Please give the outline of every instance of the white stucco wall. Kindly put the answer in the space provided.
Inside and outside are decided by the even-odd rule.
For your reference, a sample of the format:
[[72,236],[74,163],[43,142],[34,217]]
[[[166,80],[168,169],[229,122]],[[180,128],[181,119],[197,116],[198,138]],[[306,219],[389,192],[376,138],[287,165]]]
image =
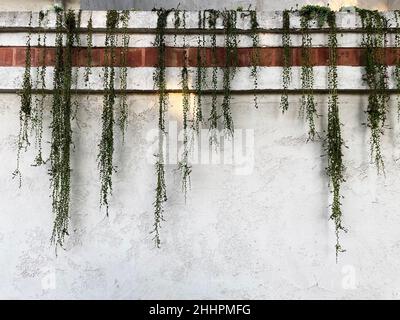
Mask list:
[[[74,127],[75,150],[72,155],[72,200],[70,233],[65,250],[59,250],[57,258],[49,242],[52,220],[47,171],[49,167],[35,168],[30,166],[33,154],[24,154],[23,169],[23,185],[20,190],[10,174],[14,170],[18,124],[18,97],[14,95],[0,95],[0,151],[2,158],[0,189],[1,201],[0,228],[0,298],[110,298],[114,299],[143,298],[177,299],[204,298],[238,299],[293,298],[399,298],[399,275],[400,250],[398,201],[400,172],[398,160],[400,156],[397,119],[392,113],[390,124],[393,128],[384,136],[383,145],[386,162],[386,177],[377,176],[369,158],[368,131],[363,125],[366,96],[340,96],[344,138],[349,149],[345,149],[346,181],[343,187],[344,224],[350,231],[342,237],[342,244],[348,251],[340,255],[339,262],[335,263],[333,226],[329,219],[329,194],[325,172],[326,161],[321,142],[307,143],[304,122],[298,118],[297,97],[291,97],[292,105],[287,115],[282,115],[278,108],[279,96],[261,96],[259,110],[254,109],[251,96],[234,97],[232,104],[236,129],[254,129],[254,171],[247,175],[236,175],[232,165],[193,165],[192,187],[185,205],[175,165],[167,166],[168,201],[162,231],[163,248],[155,249],[151,240],[154,169],[145,156],[150,144],[145,138],[149,131],[157,126],[156,96],[133,96],[129,98],[130,110],[129,126],[125,145],[117,138],[114,163],[120,168],[114,178],[114,193],[109,219],[99,209],[99,186],[96,159],[100,128],[101,97],[83,98]],[[179,119],[180,109],[179,99],[173,96],[170,120]],[[326,122],[325,101],[319,98],[320,123]],[[46,125],[44,141],[49,141],[49,130]]]
[[[347,181],[342,185],[344,222],[349,232],[341,236],[342,245],[346,250],[335,263],[333,222],[329,220],[330,195],[325,171],[326,159],[322,141],[307,142],[307,127],[299,116],[299,96],[290,95],[290,110],[284,116],[279,109],[279,94],[259,95],[259,109],[254,108],[252,95],[234,95],[232,109],[236,132],[244,134],[250,170],[243,170],[241,165],[215,161],[217,155],[228,155],[228,143],[222,145],[217,154],[213,154],[214,165],[205,160],[193,165],[192,186],[185,204],[175,163],[167,165],[168,200],[161,232],[162,249],[155,249],[151,238],[155,177],[151,159],[153,141],[150,137],[158,122],[157,95],[129,94],[129,124],[124,145],[116,128],[114,189],[109,218],[99,208],[99,181],[96,160],[101,124],[102,95],[80,96],[77,117],[73,123],[74,150],[71,156],[72,176],[70,233],[64,250],[60,249],[57,257],[49,241],[53,222],[48,175],[49,163],[39,168],[31,166],[35,154],[32,147],[22,158],[23,183],[21,190],[11,176],[15,168],[18,127],[19,96],[2,93],[0,97],[0,264],[0,298],[23,298],[202,299],[239,299],[292,298],[311,299],[400,298],[400,244],[399,187],[400,171],[399,127],[396,111],[396,98],[392,98],[387,131],[382,140],[383,151],[386,163],[386,176],[378,176],[369,155],[369,130],[364,126],[367,95],[340,95],[340,109],[345,143],[344,156]],[[173,93],[170,97],[169,124],[170,142],[179,150],[181,143],[173,126],[181,127],[181,96]],[[362,69],[356,68],[339,68],[339,85],[343,88],[365,88],[360,80]],[[4,67],[0,71],[0,89],[19,88],[18,76],[24,69]],[[146,88],[152,84],[152,69],[130,70],[130,88]],[[280,68],[265,68],[260,73],[260,88],[280,87]],[[317,96],[319,115],[317,125],[322,138],[326,127],[326,96]],[[50,105],[48,100],[45,113],[44,154],[48,157],[50,134]],[[238,89],[252,86],[242,69],[233,86]],[[324,89],[326,67],[316,68],[316,86]],[[168,87],[177,86],[176,70],[168,69]],[[201,156],[209,149],[206,138],[201,151]],[[9,37],[9,44],[20,45],[17,38]],[[205,114],[209,114],[209,101],[205,101]],[[0,25],[8,20],[0,14]],[[149,18],[138,23],[153,23]],[[324,37],[316,42],[323,46]],[[169,157],[177,153],[173,147]]]
[[[232,1],[216,2],[212,0],[204,0],[200,1],[188,0],[131,0],[130,8],[134,8],[140,10],[150,10],[155,7],[176,7],[180,2],[180,8],[188,10],[200,10],[212,8],[230,8],[235,9],[240,6],[245,9],[250,5],[258,10],[282,10],[296,7],[296,5],[312,4],[329,5],[334,9],[338,9],[344,5],[353,5],[361,7],[381,10],[392,9],[400,9],[399,0],[335,0],[331,1],[323,0],[316,1],[300,0],[277,1],[261,0],[250,0]],[[0,11],[32,10],[36,11],[46,9],[52,6],[54,2],[53,0],[26,0],[22,1],[8,0],[0,0]],[[64,2],[68,8],[78,9],[82,3],[84,9],[87,9],[91,2],[96,0],[66,0]],[[103,4],[110,6],[110,1],[106,1],[102,0]],[[123,6],[126,7],[127,0],[123,0]],[[103,10],[109,8],[101,7]],[[117,5],[118,1],[114,3]]]
[[[34,11],[47,10],[53,7],[54,3],[54,0],[26,0],[22,1],[8,0],[0,0],[0,11],[16,11],[29,10]],[[64,2],[67,8],[76,9],[80,9],[80,0],[66,0]]]

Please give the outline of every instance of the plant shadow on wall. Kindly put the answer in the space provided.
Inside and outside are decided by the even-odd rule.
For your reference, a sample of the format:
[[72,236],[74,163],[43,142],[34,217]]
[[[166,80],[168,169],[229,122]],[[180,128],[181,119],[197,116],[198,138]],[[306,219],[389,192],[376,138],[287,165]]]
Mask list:
[[[157,17],[154,45],[157,51],[157,61],[154,66],[153,82],[157,94],[158,126],[158,149],[155,155],[155,177],[154,220],[152,233],[156,248],[161,246],[161,229],[167,197],[165,158],[163,147],[168,135],[166,124],[168,117],[167,54],[168,17],[173,13],[173,24],[176,30],[181,29],[183,58],[180,75],[182,102],[183,150],[177,169],[180,173],[182,190],[185,200],[190,187],[192,168],[189,158],[190,144],[189,130],[199,135],[201,126],[209,127],[209,145],[216,143],[216,130],[221,127],[227,137],[233,137],[234,127],[231,106],[233,92],[232,85],[240,65],[239,50],[239,35],[244,32],[238,28],[238,18],[248,22],[248,29],[245,33],[251,40],[249,72],[254,94],[254,106],[258,109],[258,74],[261,63],[260,36],[261,30],[255,10],[206,10],[198,13],[197,47],[192,48],[188,45],[186,25],[188,12],[177,9],[153,9]],[[93,27],[92,14],[88,19],[86,29],[81,26],[81,12],[56,10],[55,63],[52,90],[46,90],[46,31],[48,12],[39,12],[37,52],[39,56],[35,82],[31,78],[31,55],[32,14],[30,19],[26,50],[25,69],[22,81],[19,136],[17,144],[17,167],[13,175],[21,182],[20,157],[30,144],[29,133],[34,132],[37,151],[34,166],[47,164],[42,155],[42,144],[44,100],[47,93],[52,93],[51,122],[51,150],[49,160],[54,225],[51,240],[55,247],[63,247],[68,230],[70,215],[71,170],[70,159],[73,144],[71,122],[74,118],[72,97],[78,90],[78,75],[73,73],[74,55],[83,49],[86,59],[83,76],[84,87],[89,89],[92,77]],[[308,5],[298,10],[285,10],[282,14],[282,92],[280,107],[283,113],[288,110],[290,89],[292,78],[292,15],[300,17],[301,48],[301,70],[300,74],[301,92],[300,110],[308,126],[308,141],[320,136],[316,129],[317,107],[314,95],[314,65],[312,35],[313,27],[328,32],[328,66],[327,70],[328,90],[328,122],[323,141],[327,165],[326,170],[332,195],[330,219],[334,222],[336,239],[335,247],[336,255],[344,251],[339,240],[342,231],[346,231],[343,225],[341,186],[344,182],[344,171],[343,150],[346,146],[342,137],[338,93],[338,49],[336,13],[327,7]],[[107,11],[103,71],[103,101],[101,134],[97,159],[100,178],[100,207],[104,207],[108,217],[112,188],[112,177],[117,168],[113,162],[115,124],[120,128],[124,142],[129,109],[127,100],[128,86],[129,21],[132,17],[131,11]],[[385,172],[380,142],[385,128],[389,97],[388,72],[386,52],[388,21],[381,12],[357,9],[362,22],[362,46],[365,50],[365,72],[364,79],[369,89],[368,102],[365,125],[371,130],[371,156],[379,172]],[[395,77],[397,89],[400,89],[400,59],[396,56]],[[210,115],[205,115],[203,108],[205,94],[211,95]],[[400,48],[400,29],[396,10],[395,40],[396,48]],[[87,48],[81,48],[79,34],[86,32]],[[217,48],[217,34],[223,35],[223,48]],[[194,66],[192,88],[189,66]],[[195,52],[194,58],[190,63],[189,52]],[[177,37],[175,32],[174,41],[176,47]],[[120,84],[116,90],[117,78]],[[219,95],[222,101],[218,103]]]

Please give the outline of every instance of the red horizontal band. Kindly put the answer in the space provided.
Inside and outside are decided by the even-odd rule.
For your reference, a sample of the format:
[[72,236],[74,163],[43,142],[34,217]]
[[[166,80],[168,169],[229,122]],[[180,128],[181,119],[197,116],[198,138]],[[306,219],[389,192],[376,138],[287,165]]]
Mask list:
[[[158,48],[129,48],[126,59],[128,67],[153,67],[157,64],[158,56]],[[193,67],[197,66],[197,47],[185,48],[166,47],[165,62],[167,67],[182,67],[184,63],[185,49],[187,52],[188,62],[188,66]],[[365,65],[365,49],[361,48],[337,48],[337,65],[342,66],[361,66]],[[25,66],[25,61],[26,47],[0,47],[0,66]],[[268,47],[266,48],[259,48],[259,66],[283,66],[283,48],[279,47]],[[201,51],[203,58],[203,66],[207,67],[218,66],[220,67],[225,66],[226,54],[226,48],[216,48],[216,58],[214,63],[212,48],[205,48]],[[322,47],[320,48],[311,48],[311,64],[315,66],[326,66],[329,62],[329,48]],[[250,48],[238,48],[238,59],[240,67],[248,67],[252,65],[252,53],[254,49]],[[74,48],[73,57],[73,66],[87,66],[87,48]],[[105,48],[92,48],[92,66],[105,66]],[[400,48],[385,48],[385,60],[388,65],[395,65],[400,59]],[[31,62],[32,66],[39,66],[43,60],[43,48],[31,47]],[[291,66],[302,66],[301,48],[297,47],[290,48],[291,54]],[[45,65],[49,66],[53,66],[55,62],[55,47],[50,47],[45,49]],[[116,48],[116,67],[121,65],[120,59],[122,48]]]

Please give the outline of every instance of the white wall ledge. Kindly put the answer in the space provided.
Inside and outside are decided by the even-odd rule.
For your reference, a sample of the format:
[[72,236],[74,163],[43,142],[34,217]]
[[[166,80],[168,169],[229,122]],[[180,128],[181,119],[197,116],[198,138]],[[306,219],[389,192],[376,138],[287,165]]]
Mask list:
[[[131,11],[128,26],[129,29],[156,29],[157,21],[157,12],[149,11]],[[0,12],[0,28],[29,28],[29,22],[30,12],[22,11],[17,12]],[[282,28],[282,21],[283,11],[262,11],[257,13],[260,31],[280,31]],[[338,30],[356,30],[362,27],[360,18],[358,14],[353,12],[337,12],[336,15],[337,26]],[[92,15],[93,27],[94,31],[97,29],[106,29],[106,11],[82,11],[80,28],[85,29],[90,16]],[[198,11],[186,11],[186,30],[198,29]],[[251,25],[249,16],[238,12],[237,26],[238,30],[250,30]],[[296,12],[290,14],[290,25],[293,30],[300,29],[300,15]],[[388,25],[391,29],[396,27],[395,12],[393,11],[382,12],[388,20]],[[51,30],[55,28],[56,16],[55,12],[49,12],[48,19],[47,28]],[[32,27],[37,29],[39,21],[39,12],[32,12]],[[174,14],[170,14],[168,18],[167,30],[174,30]],[[326,24],[320,29],[315,20],[310,23],[310,29],[320,30],[329,29]],[[216,29],[221,31],[223,28],[221,17],[217,22]]]

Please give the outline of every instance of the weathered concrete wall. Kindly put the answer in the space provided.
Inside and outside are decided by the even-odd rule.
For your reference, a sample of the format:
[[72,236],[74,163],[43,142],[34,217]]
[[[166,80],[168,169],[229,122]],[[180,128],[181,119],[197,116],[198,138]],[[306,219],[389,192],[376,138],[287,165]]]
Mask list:
[[[35,11],[46,10],[52,8],[54,4],[54,0],[44,0],[24,1],[6,0],[2,0],[0,3],[0,11]],[[80,0],[67,0],[63,2],[67,8],[76,9],[80,9]]]
[[[71,233],[64,250],[59,250],[57,258],[49,242],[52,219],[47,175],[48,165],[40,168],[31,167],[33,153],[23,154],[23,187],[10,177],[15,165],[19,97],[15,95],[0,95],[0,150],[2,157],[0,189],[1,201],[0,228],[0,298],[65,298],[160,299],[219,298],[223,299],[308,298],[399,298],[400,275],[399,204],[399,134],[396,115],[392,114],[390,122],[393,127],[384,138],[383,143],[386,162],[386,178],[377,175],[369,157],[369,131],[361,124],[365,119],[366,96],[348,95],[340,98],[344,138],[349,149],[345,149],[346,182],[343,188],[344,224],[350,231],[342,236],[342,244],[347,250],[335,264],[333,227],[329,219],[329,192],[325,172],[326,160],[321,142],[306,143],[305,125],[298,115],[298,96],[292,97],[290,111],[283,116],[278,108],[279,95],[259,96],[260,109],[254,110],[251,96],[235,96],[232,103],[236,129],[254,129],[254,170],[248,175],[236,175],[233,165],[193,165],[192,187],[185,205],[175,164],[167,166],[168,202],[162,232],[163,248],[155,249],[151,240],[154,169],[146,155],[151,144],[145,138],[157,124],[156,96],[131,96],[129,124],[125,145],[117,137],[115,158],[118,171],[114,177],[114,193],[109,219],[99,209],[99,188],[96,158],[101,118],[102,97],[82,98],[74,133],[72,188]],[[180,121],[180,97],[171,96],[170,120]],[[320,123],[326,128],[326,100],[319,98]],[[49,130],[46,125],[45,141],[49,140]],[[49,120],[49,106],[45,117]],[[48,143],[45,147],[48,156]]]
[[[254,108],[252,95],[234,95],[232,102],[232,112],[237,136],[242,157],[231,159],[231,143],[223,141],[215,154],[208,147],[208,128],[203,133],[199,158],[193,157],[192,188],[185,203],[175,160],[181,147],[181,94],[171,94],[168,118],[169,140],[167,174],[168,201],[161,231],[162,249],[155,249],[151,237],[155,180],[152,154],[158,118],[157,96],[153,94],[129,94],[129,124],[124,145],[116,127],[114,191],[109,218],[99,208],[99,181],[96,160],[101,124],[102,95],[80,96],[77,116],[73,122],[72,180],[70,233],[64,250],[60,249],[57,257],[49,241],[53,221],[48,176],[49,163],[40,168],[31,166],[35,154],[33,146],[22,158],[23,183],[21,190],[11,174],[15,168],[20,99],[17,94],[1,93],[0,98],[0,246],[0,298],[38,298],[184,299],[349,298],[400,298],[400,281],[399,192],[400,127],[397,120],[395,96],[391,101],[388,128],[382,140],[383,152],[386,162],[386,176],[377,176],[375,166],[370,163],[369,142],[369,129],[365,126],[367,95],[344,94],[340,96],[340,109],[345,143],[344,158],[346,168],[343,198],[344,223],[349,232],[341,237],[342,246],[348,250],[335,261],[333,222],[329,220],[330,195],[325,169],[327,164],[322,141],[307,142],[306,127],[299,113],[299,95],[290,95],[290,109],[284,116],[279,109],[280,96],[276,94],[259,95],[259,109]],[[362,67],[339,67],[339,84],[341,88],[366,89],[361,80]],[[152,89],[152,68],[132,68],[129,72],[129,88]],[[12,90],[20,87],[20,76],[24,68],[0,67],[0,89]],[[276,88],[280,86],[280,68],[263,68],[260,72],[260,88]],[[319,95],[317,128],[322,138],[327,125],[327,96]],[[24,46],[25,35],[5,33],[0,40],[0,46]],[[241,68],[233,88],[242,89],[253,87],[246,68]],[[28,22],[11,14],[0,14],[0,28],[8,21],[10,26],[22,26]],[[153,14],[141,12],[141,19],[132,19],[135,27],[154,26]],[[178,69],[167,68],[168,88],[179,88]],[[48,98],[45,110],[44,142],[50,141],[50,102]],[[326,88],[326,67],[316,67],[316,87]],[[349,33],[340,40],[342,46],[359,44],[359,35]],[[151,46],[151,38],[134,35],[130,45]],[[279,19],[266,14],[265,26],[279,28]],[[262,45],[276,47],[278,39],[263,34]],[[95,28],[104,25],[104,12],[93,15]],[[93,76],[92,88],[101,88],[100,67]],[[342,18],[338,22],[353,28],[359,23],[356,19]],[[326,37],[315,34],[315,45],[326,46]],[[210,102],[206,97],[204,113],[208,116]],[[298,87],[298,69],[294,68],[295,80],[293,86]],[[94,44],[101,45],[105,38],[100,34]],[[44,155],[49,156],[49,143],[44,143]],[[194,29],[197,25],[196,20],[189,20]],[[51,70],[49,66],[49,88],[51,81]]]
[[[212,8],[220,9],[227,8],[235,9],[239,7],[248,8],[250,5],[258,10],[281,10],[306,4],[328,4],[334,9],[338,9],[344,5],[355,5],[360,7],[383,10],[390,9],[400,9],[400,2],[397,0],[338,0],[329,1],[325,0],[317,1],[293,0],[283,1],[255,0],[227,1],[223,1],[203,0],[201,1],[191,0],[96,0],[65,0],[66,8],[72,8],[77,9],[80,7],[85,10],[127,9],[134,8],[138,10],[150,10],[155,7],[165,7],[176,8],[179,3],[181,9],[192,10],[200,10]],[[49,8],[53,5],[54,1],[50,0],[21,1],[9,0],[2,0],[0,3],[0,11],[32,10],[36,11]]]
[[259,10],[267,11],[268,10],[281,10],[293,8],[307,4],[312,4],[329,5],[334,9],[338,9],[344,5],[353,5],[365,8],[377,9],[382,10],[399,8],[397,1],[387,0],[335,0],[331,1],[325,0],[319,1],[295,0],[281,1],[259,0],[224,1],[204,0],[200,1],[194,0],[135,0],[81,0],[81,5],[83,9],[101,10],[115,8],[121,9],[132,8],[140,10],[150,10],[156,7],[175,8],[179,5],[180,9],[193,10],[201,10],[213,8],[216,9],[236,9],[239,7],[246,9],[250,6]]

